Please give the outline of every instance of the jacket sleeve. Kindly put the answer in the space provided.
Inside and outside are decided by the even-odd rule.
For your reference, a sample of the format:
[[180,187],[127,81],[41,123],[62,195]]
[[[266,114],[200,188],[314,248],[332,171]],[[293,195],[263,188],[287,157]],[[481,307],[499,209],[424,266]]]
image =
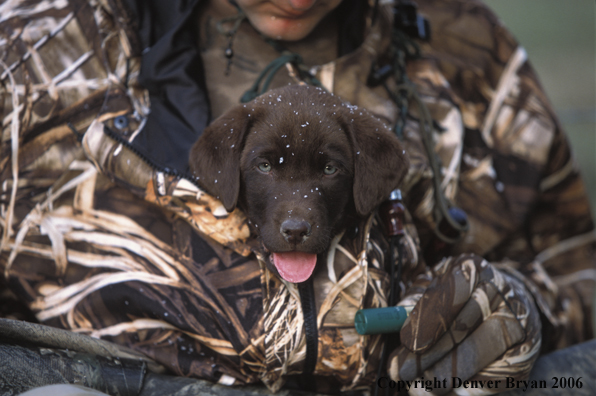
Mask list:
[[560,348],[593,338],[593,315],[594,287],[596,280],[596,237],[585,187],[563,132],[559,128],[552,143],[545,171],[539,185],[538,197],[525,227],[507,244],[496,251],[499,257],[521,257],[520,262],[503,264],[513,274],[517,274],[534,296],[543,316],[543,348],[547,350]]
[[593,337],[594,287],[596,280],[596,236],[587,193],[567,138],[523,49],[492,12],[480,1],[446,0],[419,0],[420,9],[436,28],[433,38],[426,49],[457,96],[457,103],[462,112],[465,134],[457,196],[453,200],[467,211],[471,224],[470,234],[451,253],[476,253],[522,281],[533,295],[541,312],[543,327],[543,350],[561,348]]

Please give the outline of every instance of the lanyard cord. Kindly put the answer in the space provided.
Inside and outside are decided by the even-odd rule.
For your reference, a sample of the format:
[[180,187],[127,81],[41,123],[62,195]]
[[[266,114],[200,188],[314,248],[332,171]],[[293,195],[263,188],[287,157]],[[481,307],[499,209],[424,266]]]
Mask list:
[[423,101],[414,84],[408,77],[406,71],[406,60],[420,58],[420,49],[417,43],[405,33],[398,29],[393,29],[392,36],[392,45],[389,55],[393,62],[392,66],[394,77],[397,86],[393,91],[385,81],[384,86],[389,95],[399,109],[399,116],[393,130],[399,138],[403,140],[403,130],[405,126],[410,102],[414,103],[420,111],[420,133],[433,175],[432,180],[435,202],[433,213],[435,225],[434,233],[441,240],[447,243],[452,244],[458,241],[468,229],[469,225],[464,212],[452,206],[448,201],[441,188],[441,163],[434,150],[433,130],[442,128],[434,121],[427,106]]
[[[244,93],[240,100],[243,104],[252,100],[258,96],[268,91],[270,83],[278,71],[285,65],[289,65],[297,71],[299,79],[303,81],[307,84],[319,87],[324,88],[319,80],[312,74],[304,63],[302,57],[298,54],[285,49],[280,43],[272,39],[264,38],[265,41],[273,47],[276,51],[280,53],[280,56],[269,63],[258,76],[251,88]],[[258,88],[263,83],[261,89]]]
[[[217,22],[216,27],[219,34],[225,35],[228,39],[228,45],[224,52],[224,56],[225,56],[227,60],[227,64],[225,74],[226,76],[229,75],[232,63],[232,59],[234,55],[233,48],[233,39],[239,28],[241,24],[246,18],[244,11],[236,5],[238,11],[237,15],[225,18]],[[224,25],[232,22],[232,27],[228,30],[224,29]]]

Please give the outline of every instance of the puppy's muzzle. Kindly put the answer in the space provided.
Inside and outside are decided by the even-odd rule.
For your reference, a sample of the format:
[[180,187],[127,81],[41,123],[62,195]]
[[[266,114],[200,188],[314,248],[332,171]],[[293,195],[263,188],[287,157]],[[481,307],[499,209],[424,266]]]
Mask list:
[[280,232],[286,241],[291,244],[297,244],[305,242],[311,234],[312,230],[310,223],[304,220],[288,219],[283,221],[280,228]]

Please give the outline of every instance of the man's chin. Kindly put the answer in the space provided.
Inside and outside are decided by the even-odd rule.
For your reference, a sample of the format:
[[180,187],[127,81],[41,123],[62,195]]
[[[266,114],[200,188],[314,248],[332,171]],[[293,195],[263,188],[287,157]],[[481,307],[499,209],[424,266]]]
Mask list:
[[275,40],[290,41],[298,41],[303,39],[309,35],[314,29],[319,21],[319,20],[309,16],[301,18],[293,17],[258,16],[254,22],[252,21],[250,15],[248,17],[251,23],[260,33],[267,37]]

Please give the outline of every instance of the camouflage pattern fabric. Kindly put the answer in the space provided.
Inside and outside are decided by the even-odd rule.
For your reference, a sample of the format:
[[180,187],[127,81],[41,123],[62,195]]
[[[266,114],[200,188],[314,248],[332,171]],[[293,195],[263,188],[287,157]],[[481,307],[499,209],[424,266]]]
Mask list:
[[[5,288],[33,311],[40,322],[109,340],[143,352],[178,375],[198,377],[229,385],[263,382],[273,391],[283,386],[285,375],[300,373],[306,353],[302,311],[296,286],[280,280],[266,268],[240,210],[227,214],[221,204],[186,179],[156,168],[124,144],[138,138],[151,108],[146,91],[137,83],[141,50],[119,0],[11,2],[0,4],[0,90],[3,122],[0,155],[0,260]],[[538,353],[592,338],[590,314],[596,276],[594,230],[585,191],[563,133],[521,48],[484,6],[475,1],[427,0],[418,3],[434,29],[433,41],[421,44],[422,58],[408,64],[408,75],[442,131],[434,131],[435,150],[441,161],[441,186],[448,199],[467,212],[471,228],[440,263],[434,255],[432,172],[421,140],[418,108],[410,106],[403,140],[412,165],[402,189],[409,209],[401,290],[405,301],[418,301],[438,293],[452,293],[454,288],[435,289],[432,282],[448,285],[464,282],[455,275],[462,267],[478,274],[468,279],[470,295],[485,294],[489,305],[466,308],[460,300],[445,298],[439,314],[449,323],[466,324],[472,329],[494,326],[495,313],[503,312],[505,362],[516,360],[517,365],[490,366],[476,375],[525,377]],[[374,217],[335,240],[330,251],[330,263],[314,276],[320,351],[314,375],[334,379],[344,390],[368,387],[374,380],[382,344],[380,336],[359,336],[352,325],[356,309],[385,306],[389,279],[383,268],[387,246]],[[354,105],[364,107],[388,123],[396,123],[398,110],[382,87],[365,86],[373,62],[382,62],[388,52],[391,11],[384,5],[374,26],[368,17],[365,41],[356,51],[313,69],[326,87]],[[415,340],[430,345],[419,350],[405,335],[391,362],[393,379],[405,375],[409,361],[424,358],[441,347],[440,329]],[[487,344],[480,331],[471,341],[461,338],[471,352],[481,356]],[[472,370],[463,359],[455,368],[459,374]],[[271,87],[294,80],[291,73]],[[542,321],[538,324],[533,306],[539,309]],[[502,295],[515,295],[506,305]],[[418,329],[428,323],[421,315]],[[519,338],[520,324],[527,337]]]
[[[389,372],[393,378],[410,381],[420,377],[431,378],[466,378],[472,381],[489,381],[505,378],[524,379],[528,377],[541,346],[541,325],[539,315],[529,294],[525,292],[523,283],[479,257],[474,255],[461,255],[456,259],[450,258],[443,261],[432,270],[431,283],[426,275],[419,277],[404,300],[400,304],[416,305],[400,333],[402,345],[389,358]],[[433,390],[434,394],[445,394],[451,389],[452,381],[448,386]],[[483,393],[492,393],[490,389],[483,389]],[[454,354],[448,354],[453,348]]]

